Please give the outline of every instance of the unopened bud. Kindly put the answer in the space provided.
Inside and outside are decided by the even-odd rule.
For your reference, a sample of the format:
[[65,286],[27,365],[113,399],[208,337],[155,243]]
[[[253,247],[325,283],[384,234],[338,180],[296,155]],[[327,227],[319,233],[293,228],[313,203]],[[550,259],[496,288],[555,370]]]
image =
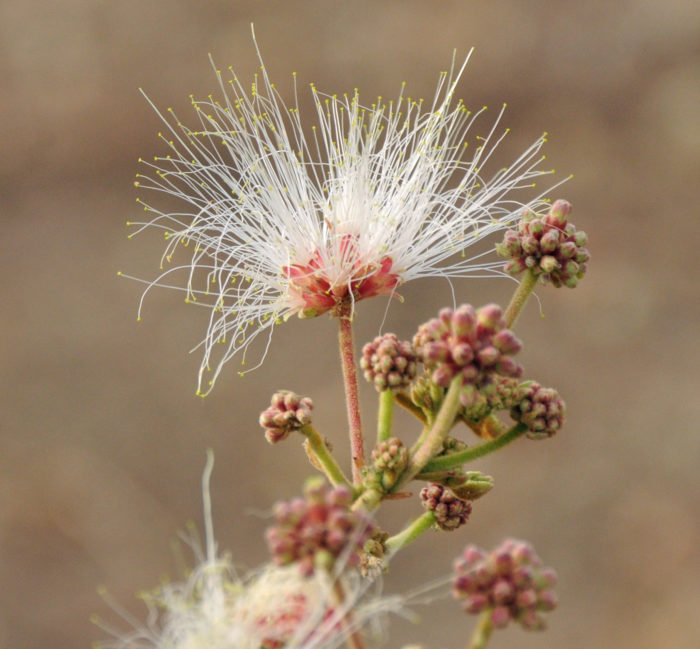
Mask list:
[[467,521],[472,509],[470,503],[456,496],[450,489],[438,484],[431,484],[421,490],[420,496],[424,507],[429,511],[435,512],[436,520],[436,525],[441,529],[447,531],[455,530]]
[[306,397],[301,397],[290,391],[282,390],[272,395],[270,407],[261,413],[259,420],[260,425],[266,430],[266,439],[273,444],[283,440],[293,431],[301,429],[303,426],[311,423],[311,412],[313,408],[313,401]]
[[[375,338],[371,343],[367,343],[363,348],[360,364],[366,379],[374,385],[379,392],[389,389],[398,390],[408,387],[416,376],[418,364],[416,354],[410,341],[400,341],[395,334],[390,333]],[[435,354],[440,354],[440,349],[434,349]]]

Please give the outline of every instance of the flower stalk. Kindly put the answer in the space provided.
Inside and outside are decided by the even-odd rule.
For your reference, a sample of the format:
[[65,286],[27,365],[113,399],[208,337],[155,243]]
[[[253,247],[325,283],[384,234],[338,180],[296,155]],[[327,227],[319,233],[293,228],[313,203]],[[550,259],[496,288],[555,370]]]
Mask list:
[[403,530],[385,541],[385,548],[388,554],[393,555],[415,540],[434,525],[437,517],[433,511],[427,511],[418,517]]
[[535,287],[538,279],[536,274],[529,268],[523,276],[518,287],[514,293],[508,305],[504,314],[505,323],[507,328],[512,328],[527,301]]
[[393,414],[394,397],[391,390],[385,390],[380,393],[379,400],[377,438],[377,443],[387,440],[391,437],[392,432]]
[[335,486],[339,485],[352,486],[336,459],[333,456],[324,439],[312,425],[306,425],[301,428],[301,432],[306,438],[306,444],[307,452],[316,462],[314,463],[326,476],[331,483]]
[[365,649],[365,642],[360,631],[353,625],[352,613],[352,609],[347,606],[345,602],[346,597],[344,587],[339,579],[334,579],[332,589],[333,595],[337,609],[343,611],[342,619],[339,624],[342,628],[343,633],[346,635],[346,644],[349,649]]
[[347,411],[352,458],[352,472],[354,485],[359,485],[361,481],[361,471],[366,462],[359,403],[359,392],[357,376],[357,366],[355,360],[352,322],[351,305],[345,303],[338,312],[339,330],[339,346],[345,390],[346,407]]
[[518,423],[501,436],[483,443],[477,446],[432,459],[424,465],[421,473],[426,473],[449,470],[461,466],[466,463],[489,454],[507,445],[522,435],[528,430],[526,424]]
[[491,619],[492,610],[488,609],[482,613],[474,630],[467,649],[484,649],[486,646],[490,638],[494,628]]

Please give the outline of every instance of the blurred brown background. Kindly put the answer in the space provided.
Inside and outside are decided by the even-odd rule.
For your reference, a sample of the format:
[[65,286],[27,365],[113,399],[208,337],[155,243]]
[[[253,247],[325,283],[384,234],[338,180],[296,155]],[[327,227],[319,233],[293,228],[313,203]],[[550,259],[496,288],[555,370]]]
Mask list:
[[[193,395],[199,356],[186,353],[204,334],[203,315],[166,291],[152,293],[140,325],[134,316],[141,286],[116,277],[119,269],[147,278],[155,276],[163,239],[149,234],[128,242],[124,223],[138,214],[132,182],[137,158],[159,152],[157,119],[136,89],[143,87],[160,107],[173,105],[187,122],[190,93],[206,95],[217,87],[206,54],[247,80],[257,68],[249,25],[253,21],[266,64],[284,96],[291,97],[290,72],[330,93],[360,88],[362,98],[394,95],[404,79],[412,95],[432,97],[439,71],[473,45],[477,48],[457,93],[471,106],[510,104],[502,124],[513,129],[501,154],[503,163],[546,130],[548,158],[561,175],[576,174],[558,193],[574,202],[574,222],[589,233],[593,263],[579,290],[541,290],[542,313],[533,301],[518,324],[527,374],[559,389],[569,404],[568,426],[557,438],[543,443],[521,442],[476,466],[495,475],[497,486],[460,532],[423,538],[396,560],[385,587],[390,592],[415,587],[449,571],[451,560],[468,540],[490,547],[507,535],[531,539],[541,556],[559,570],[561,605],[546,636],[511,630],[494,637],[492,647],[699,647],[698,399],[698,185],[700,166],[700,11],[688,0],[591,1],[250,1],[174,0],[170,2],[8,1],[0,5],[0,218],[3,240],[0,311],[0,647],[74,649],[106,636],[88,621],[92,612],[111,617],[95,589],[101,584],[143,619],[136,592],[177,571],[168,544],[189,518],[201,522],[200,480],[207,446],[217,453],[212,489],[218,542],[246,567],[266,560],[261,538],[271,502],[297,493],[308,469],[299,446],[268,447],[256,421],[273,388],[287,387],[315,398],[317,426],[341,448],[344,443],[334,324],[324,317],[279,328],[264,367],[241,380],[232,363],[205,401]],[[472,623],[448,600],[417,610],[429,622],[415,628],[396,620],[391,647],[412,639],[433,648],[465,646]],[[447,285],[434,281],[406,286],[404,304],[392,304],[387,327],[404,336],[451,299]],[[497,280],[455,283],[459,301],[506,303],[513,285]],[[375,336],[386,304],[379,299],[360,305],[358,343]],[[381,520],[394,529],[419,510],[414,500],[389,508]],[[374,417],[374,394],[363,385],[368,426]]]

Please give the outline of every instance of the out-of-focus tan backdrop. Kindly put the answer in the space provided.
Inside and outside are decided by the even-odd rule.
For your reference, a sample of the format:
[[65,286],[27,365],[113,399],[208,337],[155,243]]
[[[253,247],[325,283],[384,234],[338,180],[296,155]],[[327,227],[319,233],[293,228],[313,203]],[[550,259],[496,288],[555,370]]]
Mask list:
[[[266,560],[262,536],[273,500],[297,494],[309,468],[296,442],[268,447],[256,422],[273,388],[290,388],[315,398],[317,426],[341,449],[345,441],[333,321],[289,322],[277,331],[264,367],[241,380],[231,364],[207,400],[194,396],[198,356],[186,353],[204,334],[204,314],[183,304],[177,293],[153,292],[138,325],[135,313],[141,286],[116,276],[119,269],[149,279],[156,274],[163,239],[148,235],[127,242],[125,222],[139,216],[132,184],[138,158],[160,152],[158,120],[137,90],[142,86],[160,107],[174,106],[185,122],[191,114],[187,95],[213,92],[217,84],[206,55],[249,80],[257,67],[249,26],[253,21],[266,64],[283,95],[291,99],[291,73],[329,93],[360,89],[363,99],[395,95],[404,79],[412,96],[432,96],[439,71],[474,45],[477,49],[457,92],[470,107],[509,105],[502,125],[513,128],[499,158],[502,164],[546,130],[548,159],[561,175],[576,175],[559,193],[574,202],[574,222],[589,233],[593,262],[579,290],[541,290],[543,319],[533,301],[518,324],[527,374],[559,389],[569,404],[569,424],[553,441],[520,442],[476,466],[496,476],[495,491],[477,504],[468,527],[452,534],[430,534],[397,558],[385,585],[388,592],[413,588],[450,570],[451,559],[469,540],[489,547],[508,535],[530,539],[542,557],[559,570],[561,605],[546,636],[513,629],[495,636],[492,647],[645,648],[699,646],[698,417],[698,184],[700,168],[700,11],[686,0],[572,1],[274,1],[230,0],[10,2],[0,6],[0,123],[0,219],[2,232],[0,323],[0,647],[74,649],[106,636],[89,621],[91,613],[115,619],[96,592],[100,584],[141,618],[144,613],[134,594],[177,572],[169,543],[190,518],[201,523],[200,479],[208,446],[217,453],[212,489],[217,540],[245,567]],[[395,620],[392,648],[412,639],[434,648],[463,646],[473,623],[448,600],[415,609],[425,620],[418,628]],[[405,337],[451,299],[448,286],[437,281],[410,284],[390,310],[387,326]],[[513,285],[505,280],[455,282],[458,301],[507,301]],[[377,299],[361,305],[357,322],[359,343],[376,334],[386,303]],[[381,521],[394,528],[420,509],[415,500],[390,506]],[[363,385],[365,419],[373,421],[374,392]]]

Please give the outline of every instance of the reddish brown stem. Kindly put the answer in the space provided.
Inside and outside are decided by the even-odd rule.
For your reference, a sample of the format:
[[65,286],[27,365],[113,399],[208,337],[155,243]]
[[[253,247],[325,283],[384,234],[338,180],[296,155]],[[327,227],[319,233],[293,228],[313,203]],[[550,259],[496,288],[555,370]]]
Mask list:
[[[349,649],[365,649],[365,642],[359,629],[353,629],[352,611],[348,609],[343,618],[341,624],[346,634],[347,632],[346,644]],[[339,608],[343,608],[346,606],[345,601],[345,593],[342,584],[337,579],[333,585],[333,591]]]
[[357,378],[357,369],[355,360],[351,315],[351,307],[347,306],[338,314],[339,324],[339,343],[345,390],[346,403],[348,418],[351,448],[353,463],[353,481],[355,485],[359,485],[361,481],[361,470],[365,463],[365,453],[359,405],[359,392]]

